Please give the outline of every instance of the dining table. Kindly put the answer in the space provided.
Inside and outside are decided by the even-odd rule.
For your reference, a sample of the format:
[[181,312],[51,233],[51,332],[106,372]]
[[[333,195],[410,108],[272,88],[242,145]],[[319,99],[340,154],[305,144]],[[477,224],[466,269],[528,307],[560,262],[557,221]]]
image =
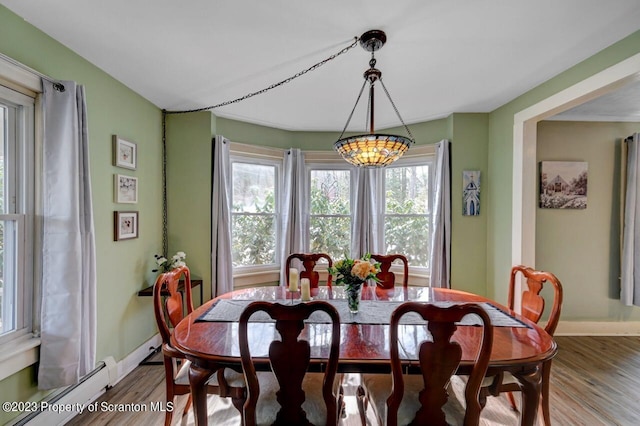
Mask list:
[[[535,423],[542,386],[541,364],[556,355],[557,346],[552,337],[542,328],[499,303],[482,296],[458,290],[429,287],[398,287],[387,289],[365,284],[362,289],[359,311],[351,314],[347,306],[344,287],[340,286],[312,288],[311,295],[313,300],[325,300],[335,306],[341,317],[341,339],[338,372],[343,373],[373,373],[390,374],[389,318],[392,311],[404,301],[416,301],[443,306],[471,302],[480,304],[489,314],[493,327],[493,342],[487,377],[506,372],[513,374],[522,386],[521,425],[531,425]],[[207,425],[207,404],[206,381],[220,368],[230,368],[242,373],[238,336],[238,319],[243,309],[252,301],[261,300],[284,304],[302,303],[299,291],[292,292],[282,285],[238,289],[212,299],[189,314],[175,327],[171,339],[172,345],[190,361],[189,378],[196,424]],[[407,318],[400,324],[399,343],[404,371],[408,374],[419,374],[418,352],[422,341],[431,339],[423,320]],[[306,322],[301,337],[310,342],[312,360],[308,370],[321,372],[328,356],[331,329],[329,323],[321,318],[310,317]],[[270,344],[278,335],[273,322],[266,318],[252,317],[248,328],[251,350],[256,356],[256,369],[269,370],[268,350]],[[462,359],[456,371],[457,375],[467,375],[471,371],[482,336],[482,329],[472,318],[459,324],[452,338],[462,347]]]

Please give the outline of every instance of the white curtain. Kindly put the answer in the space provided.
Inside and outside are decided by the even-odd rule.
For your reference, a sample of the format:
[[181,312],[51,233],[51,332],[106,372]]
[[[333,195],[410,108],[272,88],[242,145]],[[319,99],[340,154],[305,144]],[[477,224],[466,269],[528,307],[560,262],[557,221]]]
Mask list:
[[280,281],[283,286],[286,281],[285,261],[289,254],[298,252],[305,252],[309,250],[309,215],[307,209],[309,204],[306,173],[304,159],[304,153],[299,149],[292,148],[284,152],[283,167],[283,188],[281,200],[281,210],[282,214],[281,227],[282,242],[280,255],[281,263]]
[[638,147],[640,134],[636,133],[631,140],[627,142],[627,173],[624,218],[621,281],[621,300],[624,304],[629,306],[633,305],[640,306],[640,195],[638,185],[638,170],[640,163],[640,151]]
[[352,258],[359,258],[367,253],[376,253],[380,254],[384,253],[382,245],[383,235],[380,230],[384,229],[380,224],[383,212],[382,199],[383,177],[384,169],[376,168],[356,168],[354,175],[355,199],[352,225],[351,228],[351,254]]
[[41,339],[40,358],[38,372],[38,386],[42,389],[51,389],[78,383],[79,379],[95,368],[96,341],[96,260],[90,179],[86,108],[84,87],[68,81],[62,82],[64,89],[43,79],[44,140],[43,145],[43,201]]
[[212,235],[211,239],[212,243],[211,261],[212,269],[212,297],[233,291],[232,251],[231,242],[231,223],[230,204],[231,196],[229,192],[231,175],[230,158],[230,142],[222,136],[214,137],[213,162],[212,197]]
[[450,181],[451,177],[450,164],[450,143],[447,139],[436,143],[436,164],[434,184],[434,192],[430,252],[430,286],[436,287],[450,288],[450,269],[451,217],[451,186]]

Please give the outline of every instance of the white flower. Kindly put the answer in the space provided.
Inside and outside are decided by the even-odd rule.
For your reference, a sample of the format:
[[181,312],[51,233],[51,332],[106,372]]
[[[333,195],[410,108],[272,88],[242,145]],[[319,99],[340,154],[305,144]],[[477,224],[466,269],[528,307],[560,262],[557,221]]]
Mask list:
[[158,265],[162,265],[163,263],[167,262],[167,259],[163,257],[159,257],[161,258],[157,258],[156,262]]
[[186,254],[182,251],[178,251],[176,254],[176,256],[178,256],[183,259],[186,258]]

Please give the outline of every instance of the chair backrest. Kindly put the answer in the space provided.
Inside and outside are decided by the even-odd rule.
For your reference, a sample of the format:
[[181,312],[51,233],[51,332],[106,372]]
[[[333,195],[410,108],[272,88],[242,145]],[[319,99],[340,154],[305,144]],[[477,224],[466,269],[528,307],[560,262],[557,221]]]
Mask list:
[[[158,328],[164,344],[169,345],[172,330],[182,318],[193,311],[193,306],[191,294],[191,287],[190,272],[188,266],[183,266],[161,274],[157,278],[153,288],[153,295],[154,311]],[[184,275],[184,290],[185,294],[184,301],[182,294],[178,289],[180,278]],[[184,312],[183,304],[186,304],[187,312]]]
[[297,339],[304,328],[304,322],[314,311],[325,311],[329,316],[332,323],[331,345],[323,380],[322,393],[327,411],[327,424],[338,424],[338,407],[334,383],[337,371],[340,340],[340,320],[339,315],[333,306],[323,301],[316,301],[291,305],[285,305],[263,301],[256,301],[247,306],[241,315],[239,321],[239,341],[241,360],[247,384],[247,399],[244,406],[244,424],[248,426],[256,425],[255,412],[260,390],[259,384],[248,341],[248,323],[252,314],[258,311],[263,311],[276,321],[276,328],[280,334],[282,340],[274,340],[269,347],[269,360],[271,368],[277,379],[280,386],[277,396],[277,400],[281,407],[275,424],[290,425],[300,425],[307,424],[306,413],[301,407],[305,400],[302,383],[310,362],[310,345],[308,341]]
[[408,260],[404,255],[398,254],[390,254],[386,255],[376,254],[372,254],[370,258],[380,263],[380,271],[377,275],[377,277],[380,281],[376,283],[380,288],[390,289],[394,288],[396,279],[395,274],[390,269],[394,261],[399,260],[403,263],[403,287],[408,288]]
[[562,306],[563,292],[561,283],[555,275],[549,272],[534,270],[533,268],[522,265],[512,267],[510,280],[509,291],[508,307],[514,310],[516,287],[516,280],[520,272],[525,277],[526,281],[527,287],[522,294],[521,305],[521,315],[530,320],[537,323],[540,319],[545,309],[545,301],[541,294],[545,282],[549,283],[553,286],[554,297],[549,316],[545,329],[550,335],[553,335],[559,321]]
[[397,415],[404,392],[404,382],[399,350],[399,322],[402,316],[410,312],[416,312],[426,321],[428,329],[432,336],[432,341],[421,341],[418,352],[420,367],[425,387],[419,394],[420,405],[412,424],[447,425],[445,414],[442,409],[448,398],[447,388],[452,375],[456,372],[462,356],[462,347],[451,339],[457,327],[456,323],[469,314],[477,314],[482,322],[482,341],[479,345],[474,364],[465,389],[466,410],[463,425],[477,425],[482,407],[479,398],[480,387],[486,373],[492,348],[493,330],[489,316],[479,305],[472,303],[455,305],[445,308],[418,302],[405,302],[392,313],[390,321],[390,354],[393,386],[391,394],[387,400],[387,425],[392,426],[397,425]]
[[[301,260],[303,268],[300,272],[300,278],[308,278],[310,282],[310,288],[317,288],[319,285],[319,273],[313,269],[320,259],[326,259],[329,267],[333,266],[333,262],[330,256],[325,253],[293,253],[288,256],[286,260],[286,266],[285,271],[289,271],[292,261],[296,259]],[[327,282],[327,286],[332,287],[332,275],[328,273]],[[289,275],[287,272],[286,277],[286,285],[289,286]]]

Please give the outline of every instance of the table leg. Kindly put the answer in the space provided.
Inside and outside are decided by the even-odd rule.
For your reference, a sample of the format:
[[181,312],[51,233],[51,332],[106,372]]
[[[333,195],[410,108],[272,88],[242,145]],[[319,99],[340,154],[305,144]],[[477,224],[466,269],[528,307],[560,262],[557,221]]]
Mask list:
[[520,382],[522,389],[521,425],[532,426],[535,424],[540,400],[540,395],[542,387],[542,375],[539,367],[532,372],[527,374],[516,374],[516,376]]
[[210,370],[204,369],[192,363],[189,369],[189,380],[193,404],[195,424],[199,426],[207,425],[208,420],[207,407],[207,394],[206,383],[212,373]]

